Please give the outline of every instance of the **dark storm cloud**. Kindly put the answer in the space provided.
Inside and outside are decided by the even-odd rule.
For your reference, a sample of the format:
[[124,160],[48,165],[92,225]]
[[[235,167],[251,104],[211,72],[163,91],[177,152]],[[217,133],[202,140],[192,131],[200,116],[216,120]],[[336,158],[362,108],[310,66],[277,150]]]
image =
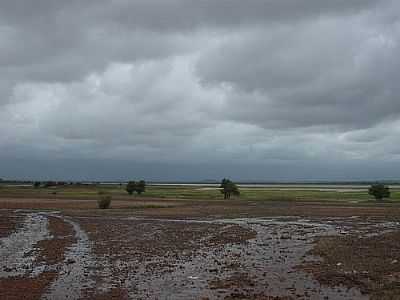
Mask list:
[[236,92],[230,101],[231,110],[228,116],[237,120],[257,124],[265,128],[331,125],[337,125],[348,129],[371,126],[388,118],[397,118],[400,112],[400,104],[398,97],[400,91],[397,82],[400,61],[397,54],[400,49],[400,33],[397,23],[381,26],[373,16],[367,15],[350,18],[329,18],[310,21],[301,25],[291,26],[284,25],[271,29],[265,28],[250,30],[244,30],[223,41],[220,45],[205,53],[197,65],[198,73],[206,84],[219,84],[223,82],[231,86]]
[[[395,146],[400,132],[400,104],[397,80],[400,76],[400,6],[397,1],[356,0],[352,1],[288,0],[273,1],[207,0],[91,1],[16,0],[0,2],[0,161],[15,162],[19,159],[70,161],[118,159],[121,164],[140,158],[155,170],[190,163],[181,173],[193,178],[198,165],[215,164],[228,171],[232,163],[241,161],[247,177],[255,165],[275,166],[283,178],[290,168],[307,167],[321,175],[324,161],[347,168],[351,161],[358,161],[356,170],[377,169],[367,161],[376,157],[389,165],[397,161],[400,154]],[[263,178],[261,167],[253,176]],[[73,176],[69,168],[64,175]],[[209,176],[219,176],[213,170]],[[203,167],[201,174],[208,175]]]
[[[351,1],[343,0],[324,2],[317,0],[283,0],[279,1],[267,0],[252,0],[248,1],[234,0],[222,0],[218,1],[208,0],[172,0],[168,1],[160,0],[136,1],[123,0],[105,1],[79,1],[75,0],[67,1],[38,0],[34,2],[23,0],[16,0],[12,1],[4,1],[0,4],[2,20],[17,26],[24,25],[37,25],[46,26],[50,23],[61,24],[66,24],[78,26],[92,24],[96,21],[104,22],[117,23],[161,30],[169,29],[180,30],[200,26],[218,25],[237,26],[245,22],[255,23],[259,21],[263,22],[272,20],[280,22],[284,22],[323,15],[346,15],[374,8],[387,1],[365,0],[355,0]],[[76,22],[77,18],[81,22]]]
[[153,0],[140,2],[128,1],[115,1],[120,5],[105,5],[105,9],[99,10],[99,16],[107,20],[111,20],[122,25],[149,28],[156,30],[191,30],[197,27],[202,27],[225,26],[229,28],[246,25],[247,23],[282,22],[300,20],[312,16],[343,14],[353,13],[376,5],[378,1],[367,1],[363,0],[349,1],[332,1],[325,3],[317,0],[313,1],[305,0],[297,1],[287,0],[277,1],[269,0],[265,1],[257,0],[246,1],[236,0],[223,0],[219,1],[207,0],[198,1],[194,0],[175,0],[171,1]]

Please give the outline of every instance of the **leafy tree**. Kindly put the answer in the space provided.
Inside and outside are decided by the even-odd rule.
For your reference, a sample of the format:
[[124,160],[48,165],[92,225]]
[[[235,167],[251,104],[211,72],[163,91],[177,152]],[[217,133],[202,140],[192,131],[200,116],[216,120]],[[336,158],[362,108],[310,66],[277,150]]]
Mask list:
[[385,198],[390,198],[390,192],[389,187],[388,187],[383,184],[378,183],[376,184],[371,185],[368,192],[370,196],[371,195],[374,196],[377,201],[382,201],[384,197]]
[[145,193],[146,185],[146,184],[144,180],[140,180],[136,185],[136,191],[139,195],[143,193],[144,191]]
[[226,178],[224,178],[221,183],[220,187],[221,189],[221,193],[224,194],[224,199],[230,199],[231,197],[231,195],[239,196],[240,194],[240,192],[236,184],[234,183],[230,180]]
[[126,187],[126,190],[130,196],[131,195],[134,194],[132,193],[136,191],[136,185],[137,185],[135,181],[129,181]]
[[144,180],[140,180],[139,182],[133,181],[129,181],[126,187],[126,191],[131,195],[135,192],[137,192],[138,195],[143,194],[141,193],[145,192],[146,186],[146,184]]

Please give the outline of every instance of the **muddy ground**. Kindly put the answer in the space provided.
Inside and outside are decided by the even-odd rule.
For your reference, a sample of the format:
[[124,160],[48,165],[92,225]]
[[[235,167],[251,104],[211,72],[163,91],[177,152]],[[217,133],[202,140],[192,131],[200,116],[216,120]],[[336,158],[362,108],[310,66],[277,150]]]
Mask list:
[[335,204],[284,203],[204,201],[162,201],[158,199],[132,202],[113,202],[113,209],[102,211],[95,208],[95,201],[26,199],[0,199],[0,299],[297,299],[400,299],[400,216],[399,207],[386,205],[342,206]]

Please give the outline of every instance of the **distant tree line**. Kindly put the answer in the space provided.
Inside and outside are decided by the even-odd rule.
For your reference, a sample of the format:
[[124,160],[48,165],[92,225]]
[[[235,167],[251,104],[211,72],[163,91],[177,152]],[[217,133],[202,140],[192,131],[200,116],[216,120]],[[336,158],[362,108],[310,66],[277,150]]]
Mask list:
[[44,181],[42,182],[40,181],[36,181],[32,183],[34,188],[39,188],[41,187],[46,188],[60,186],[70,185],[74,184],[71,182],[57,181]]

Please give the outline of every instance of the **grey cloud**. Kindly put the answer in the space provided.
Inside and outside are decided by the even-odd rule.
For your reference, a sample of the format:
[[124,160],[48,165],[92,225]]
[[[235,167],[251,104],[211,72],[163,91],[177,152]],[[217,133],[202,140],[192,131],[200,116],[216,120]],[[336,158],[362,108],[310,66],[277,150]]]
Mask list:
[[232,86],[233,94],[228,104],[230,109],[226,117],[268,128],[315,126],[337,126],[347,130],[370,127],[384,120],[398,117],[400,112],[399,89],[397,82],[400,60],[398,56],[400,41],[400,32],[383,27],[367,14],[354,18],[341,18],[310,21],[300,26],[283,26],[276,29],[264,28],[240,32],[224,39],[221,43],[204,54],[198,62],[197,71],[205,86],[224,83]]
[[288,0],[275,1],[271,0],[252,0],[244,2],[239,0],[223,0],[219,1],[205,0],[201,1],[189,0],[176,0],[164,1],[160,0],[138,1],[119,0],[115,1],[62,1],[40,0],[33,2],[21,0],[1,2],[2,19],[9,23],[17,25],[21,24],[37,25],[50,22],[59,23],[65,22],[72,25],[76,19],[85,24],[89,24],[94,21],[117,23],[161,30],[169,29],[180,30],[197,26],[212,26],[223,24],[234,26],[249,22],[272,20],[280,22],[286,22],[295,19],[313,17],[324,15],[339,15],[356,13],[364,10],[371,9],[385,1],[361,0],[348,1],[344,0],[325,2],[314,0],[300,0],[296,1]]
[[101,73],[95,73],[82,82],[66,84],[31,84],[19,86],[15,92],[15,102],[10,109],[31,122],[27,132],[31,134],[30,128],[35,124],[37,134],[48,135],[67,140],[99,141],[109,143],[108,148],[123,145],[146,145],[157,148],[186,143],[186,140],[204,128],[211,126],[215,121],[207,117],[207,112],[213,101],[219,97],[217,90],[203,90],[188,70],[190,62],[181,59],[131,64],[114,64]]
[[189,30],[198,27],[211,27],[215,26],[234,27],[257,23],[286,22],[290,22],[303,19],[312,16],[317,17],[323,15],[348,14],[354,13],[364,9],[373,7],[378,3],[374,1],[333,1],[326,3],[319,1],[293,1],[289,0],[275,1],[270,0],[266,1],[254,0],[249,1],[231,0],[214,1],[212,0],[200,1],[190,0],[192,1],[180,0],[168,1],[152,0],[147,2],[118,1],[119,5],[112,6],[110,9],[104,9],[101,17],[126,26],[136,26],[148,28],[155,30]]
[[[382,167],[368,161],[374,159],[388,166],[400,159],[397,147],[400,108],[398,79],[400,67],[399,50],[400,45],[399,6],[397,1],[356,0],[352,1],[287,0],[275,1],[206,0],[92,1],[16,0],[0,2],[0,162],[34,161],[28,167],[12,171],[9,163],[6,169],[12,174],[34,174],[35,162],[58,161],[60,165],[85,161],[92,170],[83,176],[93,176],[100,161],[112,161],[117,166],[112,173],[115,178],[118,168],[128,175],[123,165],[133,163],[144,173],[145,168],[138,160],[154,171],[145,174],[153,178],[157,169],[167,179],[166,168],[177,177],[193,178],[197,176],[225,176],[239,168],[244,179],[274,178],[263,169],[271,169],[279,178],[318,177],[362,176],[366,170],[377,170],[377,174],[385,175]],[[49,166],[46,172],[59,176],[63,175]],[[388,174],[393,176],[397,173],[392,169]]]
[[0,4],[0,26],[2,34],[0,38],[1,51],[0,56],[0,63],[5,69],[5,76],[25,80],[52,81],[70,81],[86,75],[91,71],[104,68],[109,61],[133,61],[138,59],[157,58],[192,50],[182,44],[182,35],[192,35],[196,29],[222,26],[228,29],[250,24],[269,22],[274,19],[283,22],[290,22],[298,16],[302,19],[323,14],[332,15],[344,13],[354,13],[376,5],[376,1],[338,1],[323,5],[320,1],[302,1],[302,3],[289,1],[252,1],[244,3],[243,1],[138,1],[69,1],[65,2],[44,0],[32,2],[18,0],[16,1],[5,1]]

